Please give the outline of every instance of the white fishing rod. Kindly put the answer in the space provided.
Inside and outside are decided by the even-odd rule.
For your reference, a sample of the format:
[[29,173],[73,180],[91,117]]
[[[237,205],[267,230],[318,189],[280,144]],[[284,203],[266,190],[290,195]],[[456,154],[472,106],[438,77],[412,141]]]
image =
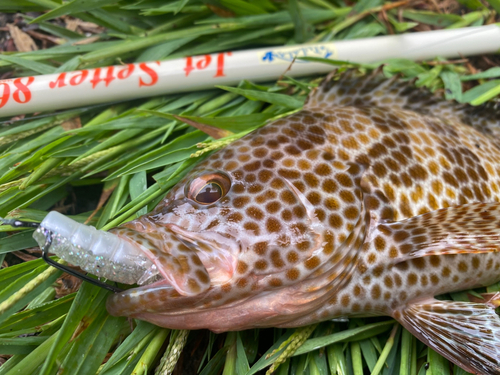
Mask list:
[[52,74],[0,80],[0,117],[62,109],[151,96],[212,88],[216,85],[233,85],[245,79],[257,82],[276,80],[285,73],[295,77],[329,72],[332,68],[327,64],[295,59],[299,57],[316,57],[360,63],[372,63],[391,58],[403,58],[415,60],[423,60],[437,57],[450,58],[498,52],[500,48],[500,25],[493,25],[446,30],[411,33],[370,38],[281,47],[272,47],[231,52],[224,52],[169,60],[128,64]]

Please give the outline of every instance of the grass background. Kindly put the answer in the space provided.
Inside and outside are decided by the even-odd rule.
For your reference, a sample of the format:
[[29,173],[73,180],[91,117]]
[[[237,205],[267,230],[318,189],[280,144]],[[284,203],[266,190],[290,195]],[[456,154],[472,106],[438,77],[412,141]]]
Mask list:
[[[342,374],[461,375],[466,373],[423,345],[389,318],[353,319],[347,322],[325,322],[301,329],[262,329],[216,335],[207,331],[188,332],[160,328],[144,322],[112,317],[105,311],[104,302],[108,292],[76,280],[44,264],[30,230],[0,226],[0,375],[59,374],[221,374],[226,375],[264,373],[273,362],[282,363],[276,374]],[[56,113],[44,113],[0,119],[0,216],[39,222],[53,208],[75,219],[106,230],[148,212],[191,167],[219,147],[276,117],[300,109],[309,90],[319,82],[319,76],[297,80],[285,76],[279,81],[259,85],[243,80],[237,88],[225,88],[73,109]],[[345,1],[341,0],[118,0],[0,0],[0,79],[134,62],[169,59],[185,56],[256,47],[357,38],[447,28],[472,26],[499,22],[500,0],[443,0],[384,2],[380,0]],[[492,100],[500,93],[500,56],[493,55],[447,61],[441,58],[421,63],[400,59],[387,60],[383,72],[388,76],[399,74],[451,100],[478,105]],[[172,119],[171,114],[183,115],[230,131],[235,134],[218,142],[184,123]],[[478,291],[455,293],[447,297],[464,301],[478,292],[499,290],[499,284]],[[283,349],[267,359],[267,355],[285,341]]]

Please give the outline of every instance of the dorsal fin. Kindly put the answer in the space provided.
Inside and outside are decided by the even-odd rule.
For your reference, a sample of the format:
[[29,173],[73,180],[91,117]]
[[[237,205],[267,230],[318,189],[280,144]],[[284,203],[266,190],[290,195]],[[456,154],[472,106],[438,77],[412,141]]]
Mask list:
[[399,75],[388,79],[381,74],[381,69],[377,69],[371,75],[363,75],[358,69],[351,69],[341,74],[336,71],[332,72],[309,96],[303,108],[310,109],[317,107],[347,106],[362,107],[377,107],[390,110],[410,110],[426,116],[432,116],[459,122],[472,126],[477,130],[493,139],[500,149],[500,106],[498,102],[492,102],[476,107],[466,104],[462,104],[454,101],[446,100],[441,96],[436,95],[424,88],[418,88],[414,86],[415,80],[403,81]]

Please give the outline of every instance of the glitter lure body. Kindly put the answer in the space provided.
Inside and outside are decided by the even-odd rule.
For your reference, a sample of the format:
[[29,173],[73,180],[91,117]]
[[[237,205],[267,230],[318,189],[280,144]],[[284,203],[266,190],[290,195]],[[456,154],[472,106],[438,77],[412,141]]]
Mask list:
[[352,71],[337,79],[329,78],[311,94],[303,110],[273,122],[241,139],[208,158],[172,189],[155,210],[110,232],[136,245],[157,267],[162,280],[110,296],[107,306],[111,314],[143,319],[165,327],[180,329],[207,328],[217,332],[258,327],[294,327],[339,317],[392,316],[425,343],[466,370],[482,374],[499,374],[500,320],[494,311],[498,296],[486,296],[483,302],[473,303],[435,300],[435,295],[492,284],[500,279],[500,137],[499,110],[486,107],[476,109],[447,102],[393,79],[385,80],[378,76],[360,78]]
[[43,247],[50,231],[53,237],[50,250],[61,258],[72,264],[77,265],[85,271],[100,277],[127,284],[142,284],[146,283],[157,274],[157,268],[140,250],[137,246],[124,239],[118,237],[110,233],[98,230],[93,227],[81,224],[53,210],[44,219],[33,235],[38,244]]

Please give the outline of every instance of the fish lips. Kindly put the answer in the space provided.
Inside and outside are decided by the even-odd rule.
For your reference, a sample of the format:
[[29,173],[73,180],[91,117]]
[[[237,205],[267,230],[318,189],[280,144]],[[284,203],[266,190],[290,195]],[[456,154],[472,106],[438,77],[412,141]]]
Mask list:
[[[146,226],[137,224],[128,226],[131,230],[138,232],[141,237],[148,240],[149,244],[139,243],[130,238],[125,238],[136,245],[141,251],[156,267],[159,271],[158,275],[162,279],[151,278],[142,286],[156,286],[173,287],[182,295],[187,295],[193,293],[185,293],[176,281],[180,276],[175,273],[188,275],[193,267],[185,266],[185,258],[195,259],[195,263],[200,263],[209,276],[211,285],[220,285],[231,279],[235,271],[238,258],[241,248],[240,244],[231,236],[212,231],[193,232],[171,223],[161,223],[162,230],[153,231]],[[177,250],[179,244],[185,245],[182,253]],[[178,267],[173,267],[175,263]]]
[[[111,295],[107,302],[107,309],[114,316],[134,316],[141,313],[181,312],[192,308],[208,297],[211,286],[223,284],[233,277],[235,271],[240,249],[239,243],[232,238],[222,234],[208,231],[199,233],[186,230],[174,224],[162,224],[166,229],[165,235],[170,243],[175,240],[184,244],[187,249],[199,258],[201,266],[206,270],[209,276],[209,286],[198,293],[186,293],[182,286],[181,276],[191,277],[195,272],[183,274],[175,274],[173,269],[165,266],[160,257],[157,257],[142,244],[135,242],[141,250],[154,264],[158,268],[161,279],[157,279],[148,284]],[[163,250],[168,251],[165,245],[166,241],[156,234],[153,237],[146,231],[139,234],[146,239],[150,238],[155,240],[150,242],[160,248],[163,244]],[[172,261],[176,261],[175,255],[185,255],[169,252],[173,256]],[[133,225],[139,230],[144,228],[143,226]],[[132,238],[127,239],[132,242]]]

